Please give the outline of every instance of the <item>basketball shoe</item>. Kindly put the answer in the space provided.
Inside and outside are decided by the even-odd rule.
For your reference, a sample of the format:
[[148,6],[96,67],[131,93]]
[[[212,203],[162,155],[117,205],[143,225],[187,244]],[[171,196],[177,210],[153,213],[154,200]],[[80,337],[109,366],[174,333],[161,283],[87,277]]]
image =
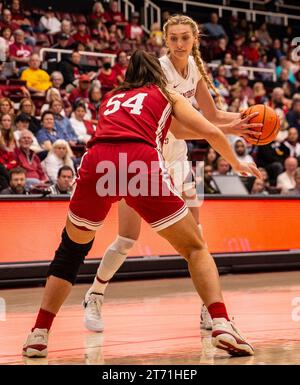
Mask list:
[[213,318],[212,339],[212,345],[220,349],[226,350],[230,355],[235,356],[249,356],[254,354],[254,350],[252,346],[247,342],[233,323],[234,322],[229,321],[224,318]]
[[48,340],[48,335],[49,333],[47,329],[41,329],[35,328],[29,335],[23,347],[23,355],[27,357],[46,357],[48,352],[47,350]]
[[201,308],[200,326],[201,329],[208,330],[212,330],[213,322],[211,317],[206,306],[203,304]]
[[101,310],[104,298],[103,294],[93,293],[88,292],[85,297],[83,304],[84,308],[85,308],[84,313],[84,323],[86,328],[91,331],[100,332],[104,331],[104,326],[101,314]]

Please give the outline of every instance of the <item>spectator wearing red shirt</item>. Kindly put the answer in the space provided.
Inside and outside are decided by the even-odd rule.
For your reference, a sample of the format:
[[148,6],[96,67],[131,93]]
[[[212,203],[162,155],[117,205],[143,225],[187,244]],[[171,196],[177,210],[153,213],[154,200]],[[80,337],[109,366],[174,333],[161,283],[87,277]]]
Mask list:
[[84,74],[79,77],[79,84],[78,88],[74,88],[71,92],[69,96],[69,101],[72,105],[73,104],[80,99],[84,100],[84,101],[88,102],[89,94],[90,79],[88,75],[87,75]]
[[93,124],[97,125],[99,116],[99,111],[101,103],[102,98],[102,94],[101,89],[100,87],[96,85],[92,85],[90,88],[89,93],[89,101],[87,105],[88,109],[87,113],[90,117],[90,121],[91,120]]
[[13,31],[18,30],[16,29],[20,28],[19,24],[13,21],[11,11],[8,9],[4,9],[2,13],[2,19],[0,23],[0,29],[2,30],[5,28],[9,28]]
[[90,16],[91,26],[93,27],[97,25],[100,21],[104,21],[104,17],[103,17],[105,12],[104,11],[103,4],[102,6],[101,2],[95,2],[92,9],[92,13]]
[[72,37],[74,41],[81,43],[85,46],[91,48],[91,50],[93,50],[93,46],[91,36],[87,31],[87,27],[85,23],[81,22],[78,24],[78,28],[77,33],[75,33]]
[[1,129],[0,132],[0,164],[2,164],[4,166],[6,170],[10,170],[15,167],[17,166],[17,160],[14,152],[12,151],[7,151],[5,141],[2,134]]
[[16,61],[16,64],[19,68],[28,64],[30,57],[32,54],[32,48],[24,43],[24,32],[20,29],[18,29],[14,31],[14,35],[15,41],[9,48],[9,55],[10,59]]
[[33,134],[28,130],[22,130],[20,134],[19,143],[19,148],[15,148],[15,153],[18,165],[22,167],[22,168],[26,170],[26,178],[31,180],[29,182],[37,184],[41,182],[47,182],[48,179],[43,170],[41,164],[39,157],[29,148],[32,146],[33,140]]
[[110,7],[108,11],[106,12],[104,12],[103,17],[105,21],[110,23],[120,25],[118,26],[126,25],[127,23],[123,14],[123,13],[118,10],[118,1],[113,1],[110,3]]
[[17,23],[20,26],[26,26],[31,27],[31,23],[28,17],[26,17],[30,15],[22,9],[20,2],[20,0],[12,0],[11,5],[11,9],[12,21]]
[[118,83],[117,76],[117,72],[112,68],[111,67],[111,62],[110,58],[104,58],[103,61],[103,66],[98,76],[98,80],[99,80],[101,84],[102,93],[103,97],[107,92],[111,91],[114,87],[116,87]]
[[250,40],[249,45],[248,45],[243,49],[243,53],[244,57],[248,63],[248,65],[251,65],[256,66],[258,62],[260,59],[260,54],[258,48],[259,44],[258,40],[254,37],[253,36]]
[[141,43],[144,33],[142,28],[139,24],[139,13],[137,12],[133,12],[131,16],[130,24],[129,22],[125,27],[125,36],[127,39],[136,41],[138,44]]
[[127,55],[125,51],[120,51],[117,57],[117,62],[114,66],[113,69],[116,71],[117,75],[117,79],[118,83],[122,83],[123,82],[125,78],[125,74],[127,70],[128,66],[128,60]]

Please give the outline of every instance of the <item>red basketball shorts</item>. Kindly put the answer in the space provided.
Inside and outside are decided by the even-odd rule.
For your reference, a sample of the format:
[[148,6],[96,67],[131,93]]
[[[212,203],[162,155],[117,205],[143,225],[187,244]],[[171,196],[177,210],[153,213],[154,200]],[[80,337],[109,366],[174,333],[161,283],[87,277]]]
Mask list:
[[187,215],[188,211],[185,203],[175,188],[171,179],[165,167],[161,153],[145,143],[136,142],[128,143],[97,143],[85,153],[78,171],[78,176],[73,194],[71,198],[68,215],[73,224],[85,227],[91,230],[96,230],[103,222],[114,202],[124,199],[137,213],[157,231],[164,229],[175,223]]

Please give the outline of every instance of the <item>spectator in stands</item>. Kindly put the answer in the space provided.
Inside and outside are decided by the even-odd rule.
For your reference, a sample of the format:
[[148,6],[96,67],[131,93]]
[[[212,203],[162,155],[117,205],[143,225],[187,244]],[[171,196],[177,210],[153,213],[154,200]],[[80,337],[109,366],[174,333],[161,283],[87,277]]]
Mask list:
[[8,114],[12,116],[14,116],[14,105],[12,101],[8,98],[6,97],[4,97],[0,99],[0,116],[4,114]]
[[25,27],[30,27],[31,30],[31,23],[29,19],[30,15],[29,13],[24,11],[24,9],[22,9],[20,2],[20,0],[12,0],[11,5],[11,9],[10,7],[12,17],[12,21],[18,24],[18,25],[27,28]]
[[62,73],[58,71],[55,71],[51,74],[50,79],[52,83],[52,87],[60,91],[61,96],[65,96],[66,95],[62,95],[62,90],[63,92],[62,86],[64,82],[64,79]]
[[245,37],[246,36],[237,34],[237,36],[236,34],[232,43],[229,47],[229,51],[232,55],[233,58],[236,58],[238,54],[243,54],[244,47],[245,41]]
[[14,31],[20,28],[19,24],[12,20],[12,15],[10,10],[6,8],[7,9],[3,9],[2,14],[2,19],[0,22],[0,29],[2,30],[6,28],[8,28]]
[[280,63],[276,68],[276,73],[277,77],[280,77],[281,72],[285,69],[287,71],[288,75],[288,79],[294,86],[296,82],[296,80],[293,72],[291,69],[292,63],[288,60],[286,56],[282,56],[279,61]]
[[240,162],[254,162],[252,156],[247,153],[247,149],[245,140],[241,138],[237,138],[233,143],[233,147],[238,159],[239,159]]
[[108,48],[108,43],[110,38],[110,34],[107,28],[103,22],[102,21],[98,21],[98,23],[93,27],[92,31],[92,35],[94,47],[95,50],[101,52],[101,50]]
[[210,50],[212,57],[211,55],[211,60],[218,61],[216,60],[222,61],[226,52],[227,48],[227,42],[226,38],[222,37],[218,39],[215,44],[213,44],[211,51]]
[[276,60],[276,64],[278,64],[282,56],[285,56],[281,46],[281,42],[280,39],[276,38],[275,40],[274,38],[273,44],[269,52],[269,57],[271,61],[274,58]]
[[10,60],[16,61],[17,68],[21,68],[27,65],[32,54],[32,48],[28,45],[25,44],[24,39],[24,32],[20,29],[18,29],[14,31],[14,35],[15,41],[9,48],[9,54]]
[[70,94],[69,97],[69,102],[72,104],[79,100],[83,100],[87,102],[88,102],[88,95],[90,84],[90,79],[88,75],[84,74],[79,77],[79,85],[78,87],[73,89]]
[[22,167],[26,172],[26,181],[28,186],[36,184],[45,183],[48,181],[48,177],[45,174],[42,168],[41,163],[39,158],[34,151],[30,150],[33,143],[33,134],[28,130],[22,130],[20,134],[19,143],[19,148],[15,148],[15,153],[17,160],[18,165]]
[[217,69],[217,73],[215,77],[215,81],[216,80],[221,84],[227,89],[229,89],[229,84],[227,79],[226,78],[226,70],[224,66],[225,65],[220,65]]
[[41,147],[45,150],[50,151],[54,142],[59,139],[63,139],[63,137],[59,134],[55,128],[55,123],[54,114],[50,111],[45,111],[42,115],[41,119],[42,127],[38,132],[37,135],[37,139]]
[[1,162],[1,147],[0,149],[0,192],[4,189],[8,188],[9,186],[9,178],[7,170],[3,164]]
[[299,158],[300,160],[300,150],[299,135],[297,129],[294,127],[290,127],[288,130],[288,134],[287,138],[284,142],[285,145],[289,148],[291,157]]
[[3,38],[5,42],[6,50],[6,57],[8,57],[9,53],[9,48],[14,42],[14,38],[12,30],[10,28],[6,27],[1,31],[1,35]]
[[263,180],[258,178],[257,177],[254,181],[251,191],[251,194],[260,195],[268,195],[268,191],[267,191]]
[[249,85],[249,80],[247,72],[241,72],[239,76],[239,80],[240,92],[239,97],[241,101],[244,101],[244,103],[248,103],[248,105],[253,105],[254,103],[254,96],[252,88]]
[[64,83],[63,86],[65,87],[69,85],[75,86],[75,82],[78,78],[79,80],[80,75],[84,72],[80,64],[81,58],[81,56],[79,52],[75,51],[73,51],[70,59],[63,59],[59,64],[59,70],[62,74],[64,79]]
[[25,98],[20,101],[19,112],[24,114],[28,116],[30,120],[29,126],[29,130],[36,136],[38,132],[41,128],[40,120],[35,117],[35,106],[33,102],[30,98]]
[[298,167],[295,172],[294,177],[295,183],[295,187],[287,192],[287,195],[290,196],[300,196],[300,167]]
[[295,180],[294,178],[295,172],[298,166],[298,162],[296,158],[292,157],[289,157],[285,160],[284,165],[285,171],[282,173],[278,175],[276,184],[278,188],[281,188],[281,193],[285,193],[290,189],[294,188],[295,186]]
[[5,150],[9,152],[10,152],[14,151],[16,147],[16,143],[14,137],[14,133],[12,116],[9,114],[3,114],[0,119],[0,124],[3,141]]
[[267,28],[267,24],[265,22],[260,25],[260,26],[255,32],[255,36],[261,44],[262,48],[267,49],[271,47],[273,42],[273,41],[269,33]]
[[64,166],[68,166],[73,170],[74,175],[75,173],[72,157],[72,153],[68,144],[65,140],[59,139],[53,143],[53,148],[49,151],[48,155],[42,163],[43,168],[45,172],[49,178],[53,183],[56,183],[59,169]]
[[55,195],[59,195],[64,194],[71,195],[73,189],[74,171],[71,167],[67,166],[63,166],[58,170],[58,174],[57,178],[56,183],[52,185],[49,189],[51,194]]
[[268,99],[266,95],[266,90],[263,83],[261,82],[255,82],[253,86],[253,95],[255,103],[256,104],[264,104],[268,102]]
[[276,108],[275,111],[280,120],[280,130],[277,135],[276,140],[280,142],[284,142],[286,139],[288,135],[288,126],[289,126],[284,113],[282,109],[278,108]]
[[150,50],[154,52],[157,52],[157,47],[158,49],[163,46],[163,33],[158,22],[156,22],[152,24],[150,28],[150,36],[147,43],[148,50]]
[[51,102],[50,103],[50,111],[54,114],[55,124],[55,128],[61,137],[68,142],[70,146],[74,146],[78,143],[78,138],[72,126],[70,120],[62,113],[64,112],[63,107],[63,103],[60,99],[56,99]]
[[30,92],[36,95],[40,95],[44,96],[46,92],[52,85],[49,74],[44,70],[40,69],[41,61],[38,54],[34,54],[30,57],[29,64],[29,68],[28,68],[22,72],[21,79],[22,80],[26,81],[26,85]]
[[290,152],[288,148],[284,144],[277,141],[274,141],[267,145],[262,146],[258,146],[257,153],[257,164],[259,167],[263,167],[267,170],[269,177],[271,186],[276,186],[276,180],[278,175],[283,172],[283,164],[286,158],[289,157]]
[[204,163],[208,165],[211,165],[213,168],[214,170],[216,167],[216,163],[218,156],[218,155],[215,150],[211,147],[209,146],[206,151],[205,155],[204,156]]
[[94,50],[94,44],[93,46],[91,35],[88,33],[86,24],[82,22],[81,21],[78,25],[77,32],[71,37],[75,40],[74,41],[78,43],[82,43],[84,46],[92,51]]
[[101,2],[98,1],[94,3],[92,10],[92,14],[90,15],[91,27],[94,28],[99,22],[104,20],[103,16],[104,14],[104,10],[103,6]]
[[98,79],[100,82],[103,96],[108,92],[110,91],[118,85],[117,74],[117,73],[111,66],[111,59],[106,57],[102,60],[103,66],[100,71],[98,77]]
[[231,87],[239,81],[240,72],[239,71],[239,67],[238,67],[235,65],[233,65],[231,69],[231,73],[229,78],[228,76],[228,82]]
[[88,109],[87,114],[87,119],[91,120],[94,125],[98,124],[99,115],[99,111],[101,103],[102,97],[101,89],[100,87],[96,85],[92,85],[89,90],[89,100],[87,106]]
[[[259,68],[268,69],[272,69],[275,73],[276,67],[276,66],[275,62],[269,59],[267,54],[263,54],[257,64],[257,67]],[[273,74],[271,73],[260,73],[259,76],[260,77],[262,81],[273,81]]]
[[49,6],[44,15],[40,18],[39,25],[41,31],[46,33],[50,35],[53,35],[60,32],[61,30],[61,22],[56,18],[52,8],[53,7]]
[[120,51],[117,57],[117,61],[113,68],[117,75],[117,80],[119,84],[123,82],[125,78],[125,74],[127,70],[128,66],[128,59],[127,55],[125,51]]
[[26,183],[26,171],[20,167],[12,168],[9,172],[9,187],[1,191],[1,195],[28,195],[29,193],[25,187]]
[[[204,187],[203,185],[204,190],[204,194],[218,194],[219,192],[217,187],[214,182],[212,177],[213,173],[213,168],[211,165],[207,164],[205,164],[204,167]],[[198,193],[201,193],[201,191],[198,191]]]
[[138,44],[141,44],[144,34],[143,30],[140,24],[139,25],[139,20],[140,16],[138,12],[133,12],[130,17],[130,21],[125,27],[125,38],[129,40],[129,41],[133,41]]
[[284,95],[284,90],[280,87],[275,87],[272,92],[271,97],[271,99],[269,103],[270,107],[274,109],[277,108],[281,108],[285,114],[286,114],[291,106],[292,102],[291,100],[286,98]]
[[86,106],[84,102],[81,101],[75,105],[75,107],[74,111],[70,120],[72,126],[80,142],[87,143],[90,139],[94,133],[94,128],[92,122],[84,119],[85,116],[87,111]]
[[115,24],[119,26],[125,26],[127,23],[124,16],[122,12],[119,11],[118,6],[118,1],[114,1],[114,0],[109,3],[109,8],[107,12],[104,12],[103,17],[105,22],[108,23]]
[[17,166],[17,161],[14,152],[10,151],[7,151],[6,145],[2,134],[2,132],[0,129],[0,164],[4,166],[6,170],[9,170]]
[[[71,36],[64,33],[61,33],[56,36],[57,43],[53,45],[53,49],[69,50],[72,49],[72,50],[75,48],[76,44],[72,37]],[[52,53],[48,53],[47,56],[47,60],[51,60],[51,62],[56,62],[57,58],[56,54]],[[62,57],[63,62],[64,61],[68,60],[68,55],[63,53],[61,57]]]
[[291,110],[288,111],[286,115],[286,120],[287,118],[288,123],[291,127],[295,127],[298,131],[299,136],[300,134],[300,100],[296,99],[297,100],[293,100]]
[[243,54],[246,61],[249,66],[257,66],[257,64],[260,58],[259,48],[259,44],[257,39],[253,36],[250,39],[250,40],[246,46],[244,47]]
[[[14,137],[17,144],[18,145],[21,136],[21,132],[29,130],[29,126],[31,121],[30,117],[27,114],[21,113],[15,117],[15,126]],[[42,151],[42,149],[38,143],[37,138],[33,135],[32,134],[32,139],[33,141],[31,147],[30,145],[30,149],[36,153],[38,153]]]
[[209,37],[213,39],[217,39],[221,37],[226,37],[226,33],[222,25],[218,23],[219,19],[218,14],[213,12],[210,16],[210,22],[206,23],[203,25],[204,31],[208,33]]
[[222,157],[218,157],[216,161],[216,169],[213,173],[213,175],[228,175],[232,174],[230,170],[230,164]]
[[[55,88],[52,87],[47,91],[46,96],[46,103],[41,106],[40,113],[41,114],[46,111],[49,110],[50,104],[52,102],[55,100],[63,101],[62,100],[59,90],[58,90]],[[64,114],[64,111],[61,112]]]

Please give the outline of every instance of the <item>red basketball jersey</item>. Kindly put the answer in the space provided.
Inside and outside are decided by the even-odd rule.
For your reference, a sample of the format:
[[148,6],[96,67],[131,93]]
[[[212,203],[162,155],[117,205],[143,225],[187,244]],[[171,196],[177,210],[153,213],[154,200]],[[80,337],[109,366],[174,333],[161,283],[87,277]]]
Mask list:
[[94,138],[89,144],[89,148],[93,143],[107,141],[112,142],[141,141],[145,142],[154,147],[161,148],[171,122],[171,115],[172,109],[169,102],[156,85],[150,85],[126,91],[120,91],[115,94],[110,94],[106,96],[100,107],[100,118]]

